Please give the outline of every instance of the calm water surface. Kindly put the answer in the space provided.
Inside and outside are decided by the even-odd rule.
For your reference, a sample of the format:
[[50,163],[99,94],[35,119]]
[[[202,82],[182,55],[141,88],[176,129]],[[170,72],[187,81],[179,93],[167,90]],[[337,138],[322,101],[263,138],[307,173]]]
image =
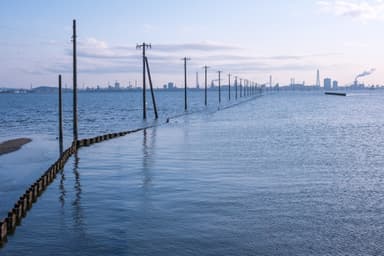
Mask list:
[[[1,255],[377,255],[384,254],[382,242],[384,237],[384,172],[382,168],[384,160],[384,94],[377,92],[359,92],[346,97],[325,96],[319,93],[284,93],[269,95],[217,112],[203,112],[174,119],[168,124],[117,139],[80,149],[77,156],[71,158],[63,171],[42,195],[5,246],[0,251]],[[27,147],[5,157],[9,165],[17,156],[35,159],[34,153],[26,153]],[[6,174],[16,184],[22,184],[21,178]],[[19,163],[12,172],[27,173]],[[8,195],[2,187],[1,200]],[[51,149],[57,144],[42,143]],[[2,177],[1,184],[9,184]],[[42,165],[43,159],[35,165]]]

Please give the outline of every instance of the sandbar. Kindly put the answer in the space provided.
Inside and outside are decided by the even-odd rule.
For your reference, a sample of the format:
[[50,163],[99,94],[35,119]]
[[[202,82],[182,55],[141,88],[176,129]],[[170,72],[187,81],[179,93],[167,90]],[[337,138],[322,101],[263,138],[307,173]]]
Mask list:
[[14,139],[2,142],[0,145],[0,155],[10,153],[18,150],[24,145],[32,141],[30,138],[16,138],[18,139]]

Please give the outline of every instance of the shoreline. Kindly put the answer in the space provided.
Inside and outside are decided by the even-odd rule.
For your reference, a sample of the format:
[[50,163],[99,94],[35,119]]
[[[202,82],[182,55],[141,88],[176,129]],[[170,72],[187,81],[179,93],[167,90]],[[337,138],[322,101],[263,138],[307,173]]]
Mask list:
[[0,143],[0,156],[4,154],[6,154],[14,152],[18,150],[24,145],[32,141],[32,139],[28,138],[18,138],[16,139],[8,140]]

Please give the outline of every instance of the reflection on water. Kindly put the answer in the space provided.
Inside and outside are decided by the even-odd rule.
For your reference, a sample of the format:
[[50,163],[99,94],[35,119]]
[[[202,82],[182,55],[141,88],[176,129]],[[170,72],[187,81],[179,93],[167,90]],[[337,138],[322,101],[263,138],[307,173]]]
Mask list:
[[[79,122],[79,138],[88,137],[96,135],[141,127],[148,124],[142,120],[141,97],[141,91],[136,91],[114,93],[108,92],[90,93],[84,92],[78,95],[79,111],[79,116],[83,117]],[[43,94],[35,93],[33,94],[0,94],[0,136],[10,137],[22,135],[29,135],[32,133],[47,134],[58,137],[57,130],[52,128],[57,126],[57,99],[50,94]],[[162,91],[158,90],[156,93],[156,101],[158,108],[160,119],[184,113],[183,91]],[[72,130],[71,119],[71,113],[72,98],[70,93],[63,93],[63,112],[64,144],[68,146],[71,142],[66,139],[71,137]],[[188,91],[189,111],[196,111],[204,109],[202,101],[202,91]],[[212,107],[214,110],[217,106],[217,91],[213,90],[208,90],[208,95],[209,99],[208,108]],[[148,108],[148,121],[153,119],[153,113]]]
[[77,155],[68,162],[74,161],[73,171],[62,174],[57,184],[49,188],[33,207],[26,220],[0,253],[5,256],[16,255],[72,255],[175,255],[179,256],[196,255],[380,255],[384,252],[382,219],[384,191],[384,147],[384,95],[336,98],[309,93],[303,94],[273,95],[213,114],[193,115],[173,121],[169,124],[80,149],[81,161]]
[[154,163],[155,145],[156,141],[156,127],[154,127],[150,129],[145,129],[143,130],[142,157],[142,161],[143,183],[143,187],[146,191],[151,184],[152,180],[151,170],[152,171],[153,171]]
[[79,166],[79,163],[80,159],[77,151],[74,155],[74,162],[73,173],[75,178],[74,183],[74,187],[75,197],[72,203],[73,213],[74,224],[75,230],[79,231],[84,232],[84,216],[81,202],[81,198],[82,190],[80,180],[80,174],[78,170]]
[[62,207],[64,207],[65,201],[66,192],[65,187],[65,168],[62,168],[59,173],[60,175],[60,181],[59,185],[60,193],[59,200],[61,204]]

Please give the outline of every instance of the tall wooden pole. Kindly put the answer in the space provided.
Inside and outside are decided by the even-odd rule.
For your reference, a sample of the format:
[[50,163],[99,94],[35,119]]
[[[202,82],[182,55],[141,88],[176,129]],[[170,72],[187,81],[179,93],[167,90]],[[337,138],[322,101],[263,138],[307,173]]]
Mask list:
[[238,95],[237,82],[237,76],[235,76],[235,99],[237,100]]
[[63,152],[63,135],[62,110],[62,78],[60,74],[58,78],[59,88],[59,96],[58,103],[59,121],[59,142],[60,156]]
[[185,111],[187,111],[187,61],[191,59],[189,58],[185,57],[181,60],[184,60],[184,104],[185,102],[184,107]]
[[208,66],[204,66],[205,72],[205,106],[207,106],[207,72]]
[[230,102],[231,98],[231,75],[229,72],[228,77],[228,89],[229,95],[228,93],[229,99]]
[[76,39],[76,20],[73,20],[73,140],[76,144],[77,143],[78,137],[77,115],[77,66]]
[[143,42],[143,50],[142,54],[143,62],[143,91],[142,95],[143,105],[143,119],[146,119],[146,78],[145,71],[146,73],[145,56],[145,45]]
[[146,74],[145,76],[146,70],[146,62],[145,57],[146,59],[145,50],[147,48],[151,48],[151,46],[150,44],[142,43],[141,45],[137,45],[136,48],[142,48],[142,54],[143,72],[143,96],[142,94],[143,100],[143,119],[146,119]]
[[242,80],[240,77],[239,81],[240,79],[240,97],[242,97],[242,90],[243,92],[242,84]]
[[218,82],[219,96],[219,105],[221,102],[221,72],[223,72],[219,70],[218,73]]

